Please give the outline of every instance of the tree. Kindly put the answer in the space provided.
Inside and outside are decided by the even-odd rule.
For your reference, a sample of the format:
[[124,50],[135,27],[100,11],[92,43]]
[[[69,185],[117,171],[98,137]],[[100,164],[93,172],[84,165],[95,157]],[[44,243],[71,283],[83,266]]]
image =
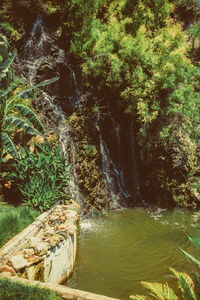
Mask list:
[[[95,78],[95,84],[113,94],[117,95],[117,102],[122,109],[137,121],[137,141],[140,147],[140,155],[142,163],[147,167],[149,162],[154,166],[153,160],[158,161],[160,156],[164,157],[162,165],[166,162],[172,163],[171,171],[165,176],[170,178],[170,185],[172,181],[171,175],[176,167],[180,182],[176,184],[185,184],[184,180],[189,182],[187,186],[188,191],[183,193],[189,195],[194,194],[191,190],[194,175],[198,176],[197,169],[199,153],[195,150],[199,148],[199,112],[200,106],[199,83],[200,75],[199,68],[193,65],[188,56],[190,49],[187,35],[183,30],[182,25],[173,18],[175,6],[166,0],[152,1],[147,0],[119,1],[107,1],[106,8],[103,13],[103,17],[99,13],[99,7],[90,19],[90,24],[84,39],[76,33],[71,48],[75,53],[86,59],[82,66],[86,84],[91,81],[90,77]],[[178,166],[174,160],[178,150],[180,154],[181,162]],[[185,141],[192,147],[185,147]],[[107,101],[116,101],[113,97]],[[175,198],[176,193],[172,193]],[[196,156],[197,160],[192,158]]]

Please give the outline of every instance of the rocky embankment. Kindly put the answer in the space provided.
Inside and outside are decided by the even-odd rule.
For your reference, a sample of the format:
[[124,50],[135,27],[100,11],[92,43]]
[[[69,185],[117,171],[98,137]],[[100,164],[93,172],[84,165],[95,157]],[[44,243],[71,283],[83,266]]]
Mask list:
[[[28,279],[45,281],[46,275],[46,268],[50,274],[52,268],[53,260],[56,261],[55,258],[51,257],[53,252],[59,258],[60,250],[65,243],[68,242],[67,249],[68,258],[70,262],[69,267],[70,271],[66,270],[67,276],[72,270],[73,261],[71,262],[74,258],[75,254],[70,248],[74,249],[74,236],[77,230],[77,223],[79,219],[79,205],[74,201],[69,205],[56,205],[48,212],[43,214],[33,223],[21,233],[9,241],[0,251],[0,271],[4,273],[5,271],[9,277],[15,275]],[[65,276],[63,271],[61,277]]]

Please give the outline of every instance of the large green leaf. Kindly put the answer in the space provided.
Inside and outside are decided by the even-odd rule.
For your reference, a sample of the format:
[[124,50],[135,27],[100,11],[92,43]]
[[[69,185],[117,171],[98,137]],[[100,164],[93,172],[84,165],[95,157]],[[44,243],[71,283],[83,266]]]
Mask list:
[[3,141],[4,145],[5,148],[8,153],[14,158],[19,158],[19,155],[13,142],[10,138],[6,132],[4,132],[0,134],[0,139]]
[[38,84],[28,88],[24,90],[19,90],[21,91],[17,92],[18,96],[22,97],[24,93],[30,92],[31,91],[39,87],[43,87],[49,85],[54,82],[58,80],[59,78],[60,77],[56,77],[51,79],[45,80],[43,81]]
[[25,117],[33,124],[34,128],[38,130],[39,132],[44,133],[45,131],[45,130],[42,123],[41,122],[34,112],[26,106],[24,105],[19,104],[15,104],[14,107]]
[[188,253],[180,248],[179,248],[182,253],[189,259],[193,262],[200,267],[200,261],[198,260]]
[[40,132],[38,132],[35,128],[30,125],[25,121],[23,119],[19,118],[9,115],[9,116],[4,119],[5,122],[10,125],[14,125],[15,127],[20,128],[24,130],[28,133],[32,135],[39,135],[41,136]]
[[183,272],[179,272],[175,270],[172,268],[169,269],[173,272],[173,273],[179,280],[179,285],[182,295],[185,300],[198,300],[198,299],[195,292],[195,285],[191,277],[187,274]]
[[5,61],[0,64],[0,80],[5,77],[7,73],[9,70],[9,68],[13,61],[17,53],[16,49],[12,54],[10,58],[9,58]]
[[161,300],[178,300],[178,298],[175,294],[173,290],[170,288],[169,288],[168,284],[151,283],[147,282],[142,282],[142,284],[146,287],[151,290],[151,295],[153,295],[156,299]]
[[200,240],[196,238],[189,236],[188,236],[191,242],[200,250]]
[[1,35],[0,36],[0,54],[3,58],[3,60],[6,60],[8,57],[8,45],[7,38],[5,36]]

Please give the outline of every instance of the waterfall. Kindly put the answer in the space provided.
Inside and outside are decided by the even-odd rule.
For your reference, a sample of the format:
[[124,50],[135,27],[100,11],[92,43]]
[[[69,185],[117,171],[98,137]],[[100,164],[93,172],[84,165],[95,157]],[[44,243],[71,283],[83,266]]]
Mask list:
[[[72,167],[70,173],[69,192],[72,198],[80,203],[84,202],[83,196],[79,186],[79,177],[76,170],[77,164],[77,158],[80,154],[79,144],[72,128],[66,121],[68,117],[61,107],[69,106],[72,111],[80,113],[85,104],[74,69],[69,63],[69,55],[62,49],[57,46],[56,34],[46,29],[43,23],[42,17],[39,15],[34,24],[28,40],[24,47],[23,57],[21,57],[21,62],[24,78],[28,79],[31,85],[35,85],[42,76],[47,74],[49,69],[52,73],[52,77],[57,76],[59,72],[61,78],[58,84],[61,87],[62,97],[57,90],[56,95],[52,96],[47,92],[41,91],[42,99],[36,99],[35,103],[44,121],[49,122],[48,119],[52,121],[50,125],[54,124],[59,137],[59,142],[66,159],[66,164],[71,163]],[[130,127],[130,136],[127,142],[128,153],[129,164],[127,169],[127,162],[123,159],[126,154],[123,145],[123,132],[124,128],[116,120],[107,101],[107,121],[109,118],[109,128],[112,132],[112,136],[114,139],[114,145],[110,144],[105,135],[104,123],[100,119],[101,112],[99,109],[96,115],[97,119],[97,125],[99,129],[99,148],[96,143],[98,143],[95,139],[95,144],[99,150],[101,162],[102,178],[102,186],[105,196],[105,201],[109,202],[110,208],[119,208],[124,199],[129,199],[132,195],[132,187],[130,190],[129,182],[131,178],[131,183],[134,188],[134,196],[139,196],[139,183],[137,175],[137,169],[134,151],[134,136],[133,123]],[[95,105],[98,102],[96,98],[94,88],[92,95]],[[46,73],[44,73],[44,68],[48,68]],[[51,72],[47,77],[51,77]],[[131,175],[127,173],[131,170]],[[47,113],[49,116],[45,119]]]
[[[107,103],[107,107],[108,113],[112,122],[113,130],[114,130],[117,142],[117,145],[115,145],[117,150],[117,165],[113,163],[113,166],[117,179],[118,186],[120,190],[126,198],[130,197],[130,195],[125,185],[124,180],[124,166],[122,162],[121,142],[120,135],[120,126],[114,119],[110,110],[110,106],[108,102]],[[109,153],[108,149],[107,152]]]
[[42,64],[42,63],[46,61],[46,56],[44,53],[44,47],[48,48],[49,45],[50,47],[50,39],[46,32],[45,32],[42,20],[42,16],[38,15],[37,19],[33,26],[33,28],[30,34],[30,36],[24,47],[24,57],[23,61],[25,66],[26,66],[26,70],[24,76],[26,78],[29,80],[30,84],[34,84],[37,72],[37,71]]
[[109,192],[111,199],[112,203],[111,203],[114,208],[115,208],[119,207],[120,197],[120,196],[117,190],[116,189],[115,178],[114,178],[112,169],[114,169],[114,165],[110,157],[108,149],[102,137],[102,135],[100,123],[99,121],[100,117],[100,113],[98,110],[97,117],[97,123],[100,129],[99,136],[100,148],[100,152],[102,160],[102,169],[104,177],[106,183],[107,189]]
[[134,188],[134,196],[139,197],[140,195],[139,184],[137,168],[135,153],[135,146],[134,135],[135,137],[134,129],[134,125],[132,120],[130,127],[130,142],[131,160],[131,180],[133,184]]
[[[59,139],[60,144],[63,152],[66,158],[66,163],[69,164],[69,152],[71,153],[71,157],[72,163],[69,186],[69,192],[73,199],[80,203],[81,197],[78,182],[78,177],[75,168],[75,164],[76,148],[71,134],[71,130],[70,126],[66,124],[65,120],[67,119],[60,106],[55,104],[55,97],[51,96],[46,92],[43,91],[42,94],[43,112],[50,109],[53,115],[52,119],[56,126],[58,131]],[[44,62],[48,62],[49,58],[51,62],[51,55],[52,45],[50,44],[51,38],[45,30],[42,20],[41,16],[39,16],[33,26],[29,39],[25,45],[24,52],[24,57],[22,63],[26,70],[24,77],[29,80],[31,84],[34,84],[38,70]],[[56,63],[64,63],[65,59],[65,52],[61,49],[57,49]],[[37,99],[36,104],[37,106]]]

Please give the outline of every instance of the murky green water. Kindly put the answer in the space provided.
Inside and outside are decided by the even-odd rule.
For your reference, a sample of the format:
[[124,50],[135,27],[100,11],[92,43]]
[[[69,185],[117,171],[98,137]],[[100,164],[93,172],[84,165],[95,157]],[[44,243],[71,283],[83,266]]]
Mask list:
[[176,209],[172,211],[167,210],[144,208],[134,208],[136,209],[113,212],[103,217],[86,220],[81,223],[80,242],[74,273],[72,277],[68,281],[66,285],[75,288],[121,299],[129,299],[129,294],[144,294],[148,292],[140,283],[142,280],[147,281],[154,281],[162,283],[168,282],[173,289],[177,284],[175,279],[171,277],[169,266],[179,270],[191,272],[191,264],[180,252],[178,248],[180,247],[194,255],[200,258],[200,252],[192,245],[187,236],[188,234],[196,237],[200,237],[200,231],[197,227],[200,222],[200,212],[191,212],[181,209]]

